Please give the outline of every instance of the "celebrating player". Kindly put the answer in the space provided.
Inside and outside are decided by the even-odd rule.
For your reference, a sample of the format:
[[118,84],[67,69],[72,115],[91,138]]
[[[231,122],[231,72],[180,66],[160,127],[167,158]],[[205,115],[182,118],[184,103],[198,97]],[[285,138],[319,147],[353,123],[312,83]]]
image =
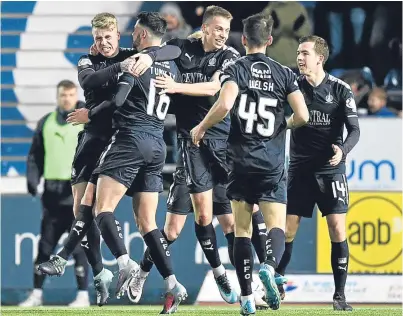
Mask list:
[[[84,90],[86,102],[86,108],[75,111],[68,121],[77,123],[77,116],[85,118],[84,122],[88,122],[80,135],[72,168],[72,184],[74,200],[74,213],[76,218],[73,224],[73,228],[68,237],[64,247],[59,253],[50,260],[40,265],[39,269],[46,274],[53,275],[63,275],[70,254],[84,237],[83,244],[88,260],[92,267],[94,278],[94,283],[97,294],[97,303],[101,306],[105,304],[109,296],[108,290],[113,276],[109,270],[103,268],[100,250],[100,236],[99,231],[93,219],[92,211],[96,180],[91,180],[91,175],[102,152],[105,148],[113,133],[111,116],[113,112],[112,106],[88,120],[88,116],[99,104],[110,103],[115,93],[118,80],[118,74],[123,71],[127,71],[135,65],[134,54],[136,50],[119,48],[119,40],[120,36],[116,17],[109,13],[99,13],[91,21],[94,40],[97,50],[100,54],[95,56],[87,55],[82,56],[78,63],[78,78],[81,86]],[[173,59],[178,56],[178,50],[171,46],[148,54],[154,57],[163,60]]]
[[[163,140],[164,121],[171,99],[165,94],[159,94],[154,85],[154,81],[157,76],[163,74],[170,76],[175,80],[180,80],[180,76],[177,66],[172,62],[156,63],[139,78],[130,77],[133,81],[132,89],[128,89],[127,100],[122,104],[120,96],[116,96],[117,109],[113,115],[113,127],[117,130],[100,158],[99,165],[93,174],[98,175],[95,209],[97,223],[105,242],[117,260],[120,269],[117,287],[117,292],[121,292],[126,281],[138,271],[138,265],[129,258],[122,236],[121,228],[113,213],[120,200],[129,188],[132,186],[134,211],[136,215],[138,227],[160,273],[164,277],[167,298],[163,313],[170,313],[175,311],[178,305],[187,295],[185,288],[176,280],[172,267],[166,240],[157,228],[155,217],[158,201],[158,193],[162,191],[162,171],[166,154],[166,146]],[[146,52],[158,50],[166,30],[166,22],[158,13],[152,13],[140,12],[133,34],[133,41],[135,48],[139,51]]]
[[[217,216],[228,242],[229,258],[233,265],[233,242],[234,238],[233,227],[234,221],[229,201],[226,194],[227,170],[225,166],[227,141],[229,130],[229,117],[223,122],[211,129],[200,147],[193,145],[190,138],[190,129],[201,121],[213,104],[212,99],[220,89],[219,76],[226,64],[240,57],[239,53],[232,48],[224,46],[229,33],[232,16],[227,10],[216,6],[209,6],[204,13],[201,38],[179,39],[170,40],[167,44],[179,46],[183,52],[176,62],[182,73],[182,83],[176,83],[168,77],[158,77],[156,81],[157,87],[164,88],[165,92],[173,94],[174,112],[176,116],[179,150],[177,166],[174,176],[174,182],[170,189],[168,197],[168,210],[164,227],[161,231],[170,245],[177,239],[185,223],[187,214],[195,209],[195,227],[196,235],[210,265],[213,269],[213,273],[221,295],[226,302],[233,303],[238,301],[238,296],[227,277],[219,256],[215,231],[212,224],[213,215]],[[140,300],[144,283],[153,264],[152,258],[147,250],[140,265],[140,272],[130,283],[128,290],[128,295],[131,300],[136,303]],[[259,259],[264,261],[266,229],[260,211],[254,215],[254,224],[255,232],[253,240]],[[268,306],[261,298],[262,294],[257,294],[256,299],[257,303],[263,308]]]
[[[241,315],[250,315],[255,313],[255,306],[251,289],[251,277],[253,269],[253,257],[251,245],[253,204],[258,204],[263,214],[268,231],[266,262],[261,265],[259,275],[266,289],[267,295],[267,302],[272,309],[278,309],[280,304],[280,295],[275,282],[275,269],[284,251],[286,202],[285,149],[285,136],[287,127],[294,128],[305,124],[308,120],[308,111],[302,95],[296,82],[296,77],[290,69],[265,56],[266,47],[272,43],[273,18],[258,13],[243,20],[243,32],[242,41],[246,48],[247,56],[228,65],[221,77],[221,90],[219,98],[202,122],[191,131],[194,144],[200,146],[202,138],[209,133],[209,129],[224,119],[231,110],[231,129],[228,140],[228,155],[227,160],[230,168],[228,191],[235,220],[235,265],[241,289]],[[294,113],[286,123],[283,105],[285,101],[289,101]]]
[[[345,162],[346,156],[358,142],[360,133],[356,107],[353,94],[348,84],[326,73],[323,68],[329,54],[329,49],[325,40],[317,36],[308,36],[300,39],[297,54],[297,62],[301,75],[298,79],[298,85],[303,93],[310,112],[310,120],[307,126],[292,131],[290,146],[290,161],[288,175],[288,203],[287,208],[285,252],[276,271],[283,276],[291,258],[293,242],[298,229],[301,217],[311,218],[315,204],[326,218],[331,242],[331,264],[333,272],[335,285],[335,292],[333,296],[333,306],[335,310],[344,310],[351,311],[352,307],[346,303],[344,289],[346,282],[349,258],[349,251],[346,236],[346,213],[348,209],[349,199],[348,187],[345,172]],[[343,142],[343,136],[344,126],[346,126],[348,134]],[[281,285],[280,290],[283,299],[286,293]]]

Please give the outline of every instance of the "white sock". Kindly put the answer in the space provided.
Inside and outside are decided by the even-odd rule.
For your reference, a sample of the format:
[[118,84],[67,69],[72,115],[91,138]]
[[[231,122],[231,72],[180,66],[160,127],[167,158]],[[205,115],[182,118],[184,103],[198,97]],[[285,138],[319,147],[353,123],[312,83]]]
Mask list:
[[226,271],[223,265],[222,264],[216,268],[213,268],[213,274],[215,278],[219,277],[220,276],[226,272]]
[[254,297],[252,293],[251,295],[245,296],[241,296],[241,301],[242,305],[248,301],[253,301],[254,303]]
[[98,279],[99,279],[102,274],[104,273],[105,269],[103,268],[101,272],[99,272],[96,276],[92,277],[95,279],[93,280]]
[[89,299],[89,295],[87,290],[78,290],[77,294],[77,298],[82,298]]
[[171,275],[165,279],[164,280],[165,286],[167,290],[170,290],[174,288],[177,283],[177,279],[176,279],[175,275]]
[[121,255],[121,256],[117,258],[118,266],[119,266],[119,270],[120,270],[126,267],[130,259],[129,255],[127,254],[123,255]]
[[43,292],[43,290],[41,289],[34,289],[32,293],[34,296],[38,298],[42,298]]
[[274,276],[275,275],[275,271],[273,267],[271,266],[269,266],[269,270],[272,275]]
[[147,278],[149,274],[149,272],[143,271],[140,267],[140,277],[143,278]]
[[252,292],[255,292],[257,290],[258,286],[258,285],[255,281],[254,282],[252,277],[252,279],[251,286]]

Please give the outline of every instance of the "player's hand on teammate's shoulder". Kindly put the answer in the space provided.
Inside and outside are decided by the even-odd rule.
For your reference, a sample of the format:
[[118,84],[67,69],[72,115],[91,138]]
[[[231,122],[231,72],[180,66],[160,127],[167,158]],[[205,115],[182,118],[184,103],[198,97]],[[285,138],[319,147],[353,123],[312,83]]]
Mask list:
[[155,86],[158,88],[164,89],[158,94],[166,94],[164,93],[172,94],[176,93],[176,86],[177,84],[172,77],[166,74],[162,75],[164,76],[157,76],[155,80]]
[[206,131],[201,124],[198,124],[197,126],[193,128],[190,132],[192,139],[193,143],[197,146],[199,147],[200,145],[200,141],[204,136]]
[[132,60],[129,66],[128,72],[132,74],[133,76],[138,77],[142,75],[152,66],[153,62],[152,57],[148,54],[137,53],[129,58]]
[[334,156],[329,160],[330,165],[333,166],[337,166],[340,162],[341,161],[343,156],[343,152],[341,148],[338,145],[332,144],[332,148],[334,152]]
[[131,70],[134,66],[136,62],[136,58],[138,54],[134,55],[125,59],[124,61],[120,62],[121,71],[124,72],[129,72],[129,74]]
[[65,120],[69,123],[72,123],[72,125],[76,125],[88,123],[89,121],[89,119],[88,114],[89,110],[84,108],[79,108],[81,109],[77,109],[71,113],[69,113],[67,119]]

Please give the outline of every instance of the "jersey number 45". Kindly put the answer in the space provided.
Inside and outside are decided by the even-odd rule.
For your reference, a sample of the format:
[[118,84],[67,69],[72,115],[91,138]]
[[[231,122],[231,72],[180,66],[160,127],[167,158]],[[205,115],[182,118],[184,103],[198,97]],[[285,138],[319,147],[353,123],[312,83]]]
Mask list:
[[[246,121],[245,132],[249,134],[252,134],[254,130],[260,135],[264,137],[270,137],[274,132],[275,121],[275,117],[274,113],[268,110],[267,107],[277,107],[278,101],[277,99],[268,98],[264,97],[259,98],[258,104],[255,102],[250,102],[248,110],[247,112],[247,94],[242,94],[240,98],[238,113],[239,117]],[[255,124],[260,118],[261,123]]]

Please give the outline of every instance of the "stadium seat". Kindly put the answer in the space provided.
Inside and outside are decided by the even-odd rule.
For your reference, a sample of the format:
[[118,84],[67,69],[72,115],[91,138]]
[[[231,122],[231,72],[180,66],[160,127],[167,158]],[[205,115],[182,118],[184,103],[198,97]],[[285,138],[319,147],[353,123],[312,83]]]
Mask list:
[[384,80],[384,87],[389,90],[402,89],[402,74],[401,70],[395,69],[391,69],[386,76]]

